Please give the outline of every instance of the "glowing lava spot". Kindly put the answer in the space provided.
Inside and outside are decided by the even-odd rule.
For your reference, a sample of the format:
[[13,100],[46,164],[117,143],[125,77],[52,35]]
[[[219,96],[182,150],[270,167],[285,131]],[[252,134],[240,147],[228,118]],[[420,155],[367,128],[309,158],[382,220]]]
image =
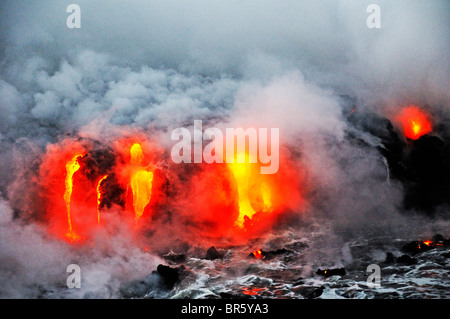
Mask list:
[[261,250],[257,250],[253,252],[254,257],[257,259],[261,259],[262,257],[262,252]]
[[97,194],[97,220],[99,224],[100,222],[100,207],[102,194],[100,189],[102,182],[109,176],[107,175],[106,175],[102,177],[97,184],[96,190]]
[[83,156],[83,155],[78,154],[72,158],[66,165],[66,173],[67,171],[65,182],[65,187],[64,200],[66,204],[67,215],[68,227],[68,231],[66,235],[67,239],[71,241],[75,241],[81,238],[73,231],[71,217],[71,199],[73,188],[73,177],[74,173],[78,171],[80,168],[78,161],[79,158]]
[[427,114],[416,106],[411,105],[401,110],[399,115],[395,119],[395,121],[400,124],[405,136],[411,140],[415,140],[428,133],[432,131],[432,126],[431,121],[428,114]]
[[246,295],[253,296],[258,295],[264,290],[263,288],[259,288],[245,287],[243,290],[243,294]]
[[143,152],[140,144],[136,143],[131,147],[130,152],[131,157],[130,164],[136,167],[131,177],[131,187],[133,195],[133,205],[135,216],[135,221],[137,222],[143,214],[145,208],[150,202],[152,193],[152,189],[153,173],[141,168],[142,162],[144,158]]
[[430,246],[433,242],[430,240],[425,241],[423,242],[425,245]]

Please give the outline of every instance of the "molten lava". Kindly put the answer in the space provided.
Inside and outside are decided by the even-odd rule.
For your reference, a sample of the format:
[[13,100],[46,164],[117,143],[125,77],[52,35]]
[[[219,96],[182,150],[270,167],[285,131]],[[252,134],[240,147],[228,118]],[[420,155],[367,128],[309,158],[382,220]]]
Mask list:
[[245,295],[253,296],[258,295],[265,289],[261,288],[245,287],[242,292],[243,292],[244,296]]
[[268,184],[263,182],[261,185],[261,192],[263,204],[264,205],[263,210],[265,212],[272,212],[273,210],[272,202],[271,197],[272,196],[271,193],[270,186],[269,188]]
[[230,163],[229,166],[233,174],[237,184],[238,195],[239,209],[239,215],[235,223],[236,226],[243,228],[246,215],[249,219],[256,213],[252,206],[250,202],[249,195],[249,181],[251,173],[251,164],[245,163]]
[[102,194],[100,189],[102,182],[109,176],[107,175],[106,175],[102,177],[97,184],[96,190],[97,194],[97,220],[99,224],[100,222],[100,207]]
[[73,188],[73,177],[74,173],[78,171],[81,168],[77,160],[84,155],[78,154],[72,158],[66,165],[66,171],[67,173],[65,181],[65,187],[64,200],[66,204],[67,215],[68,227],[68,231],[66,237],[71,241],[77,241],[80,237],[73,231],[71,217],[71,199]]
[[[430,240],[425,240],[427,241],[423,241],[422,244],[426,245],[426,246],[431,248],[439,246],[443,246],[443,244],[438,242],[434,242]],[[421,249],[422,249],[421,243],[418,243],[418,248]]]
[[246,222],[251,221],[253,216],[259,211],[266,212],[272,212],[273,210],[272,193],[273,191],[266,179],[269,178],[259,174],[257,164],[248,163],[248,154],[246,154],[246,163],[229,163],[228,166],[233,174],[237,186],[239,210],[239,215],[235,222],[235,226],[241,228],[245,228]]
[[262,252],[261,250],[257,250],[253,252],[254,257],[257,259],[261,259],[263,257]]
[[[159,149],[157,143],[140,136],[132,136],[113,141],[110,145],[103,147],[89,141],[80,141],[70,138],[48,147],[39,169],[39,187],[42,199],[35,214],[47,219],[49,232],[71,243],[81,244],[88,243],[90,238],[97,235],[101,228],[110,229],[109,225],[123,224],[136,232],[150,231],[159,226],[159,218],[147,223],[154,216],[160,216],[174,210],[180,218],[184,236],[197,240],[199,235],[212,240],[222,238],[231,243],[237,243],[266,232],[279,220],[300,210],[303,204],[301,196],[301,170],[291,159],[288,152],[280,154],[283,164],[275,174],[261,174],[259,163],[230,163],[202,164],[197,170],[173,165],[157,167],[152,163],[164,163],[165,153]],[[256,258],[265,259],[265,251],[255,253]],[[102,214],[106,206],[110,211],[109,216]]]
[[410,105],[402,110],[400,114],[395,118],[395,121],[400,124],[406,137],[412,140],[415,140],[428,133],[432,131],[432,126],[430,118],[429,120],[429,115],[414,105]]
[[131,165],[135,166],[134,172],[131,177],[131,187],[133,195],[133,205],[135,216],[136,224],[143,214],[145,208],[149,203],[151,199],[152,191],[152,187],[153,173],[146,170],[141,167],[144,156],[140,143],[134,143],[130,150],[131,159],[130,162]]

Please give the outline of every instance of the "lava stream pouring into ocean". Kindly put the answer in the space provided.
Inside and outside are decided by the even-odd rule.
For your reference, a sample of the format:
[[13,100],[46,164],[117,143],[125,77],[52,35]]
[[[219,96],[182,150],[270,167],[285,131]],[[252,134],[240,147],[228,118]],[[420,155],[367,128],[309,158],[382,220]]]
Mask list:
[[[268,182],[259,180],[255,182],[251,180],[255,178],[255,175],[259,175],[256,164],[246,162],[244,163],[229,163],[228,166],[232,173],[236,183],[238,195],[239,215],[235,223],[238,228],[245,228],[246,222],[250,221],[256,213],[255,209],[253,205],[258,206],[262,212],[271,212],[273,209],[271,201],[271,189]],[[251,198],[256,198],[257,203],[252,205]]]
[[67,213],[68,231],[66,234],[67,239],[70,241],[76,241],[80,239],[79,235],[74,232],[72,224],[71,211],[71,198],[73,190],[73,175],[80,169],[80,165],[77,160],[83,156],[80,154],[76,154],[66,165],[66,170],[67,172],[65,180],[65,186],[64,199],[66,206]]
[[151,234],[159,232],[175,232],[181,239],[189,241],[201,236],[207,240],[224,240],[234,244],[268,231],[277,221],[278,217],[300,211],[303,203],[301,196],[301,174],[295,162],[289,159],[289,153],[281,154],[283,164],[275,174],[261,174],[259,163],[251,163],[247,160],[242,161],[242,153],[238,162],[226,163],[200,164],[196,167],[180,166],[171,163],[156,142],[140,137],[119,138],[111,143],[100,143],[89,140],[65,140],[50,146],[43,159],[40,169],[42,204],[40,208],[48,222],[49,232],[73,244],[82,245],[100,235],[105,236],[119,224],[135,234],[137,240],[151,241]]
[[130,184],[132,190],[133,196],[133,205],[135,216],[135,222],[137,223],[142,216],[146,207],[150,202],[152,193],[152,189],[153,173],[142,168],[142,164],[144,156],[140,143],[136,143],[131,146],[130,153],[131,158],[130,163],[133,167],[133,172],[131,177]]

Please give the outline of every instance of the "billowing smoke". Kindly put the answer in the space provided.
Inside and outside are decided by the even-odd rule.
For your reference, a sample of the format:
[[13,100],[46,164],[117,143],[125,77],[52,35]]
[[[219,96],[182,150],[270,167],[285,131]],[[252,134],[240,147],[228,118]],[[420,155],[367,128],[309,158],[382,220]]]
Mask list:
[[[73,291],[71,297],[118,297],[122,283],[146,277],[160,262],[158,255],[185,243],[210,244],[212,239],[200,231],[209,223],[202,210],[217,209],[207,201],[212,196],[227,196],[220,192],[208,194],[215,182],[214,177],[203,171],[204,165],[179,166],[170,161],[171,131],[179,127],[192,128],[193,120],[200,119],[207,125],[218,127],[274,127],[280,129],[280,140],[289,164],[286,176],[298,176],[298,189],[287,191],[300,194],[289,208],[293,216],[281,220],[279,225],[300,227],[304,218],[326,218],[337,228],[391,227],[407,224],[411,213],[433,212],[440,218],[448,216],[449,176],[450,102],[449,87],[449,31],[447,1],[378,1],[381,11],[381,29],[369,29],[366,24],[368,1],[295,1],[263,3],[259,1],[80,1],[82,29],[69,29],[66,25],[68,2],[43,0],[38,2],[6,1],[0,5],[0,177],[0,259],[1,297],[58,297],[58,287],[65,284],[67,264],[76,263],[82,267],[86,284],[81,291]],[[93,235],[92,244],[77,249],[47,233],[46,225],[49,221],[43,199],[42,167],[47,155],[69,143],[98,147],[100,154],[120,140],[142,135],[148,145],[158,145],[155,167],[165,178],[161,184],[163,203],[156,207],[160,213],[143,235],[144,245],[137,245],[132,229],[117,221]],[[440,140],[434,144],[418,145],[412,159],[404,155],[409,146],[394,120],[400,109],[412,103],[428,112],[434,128],[432,135]],[[423,149],[437,152],[439,170],[430,173],[443,177],[438,184],[443,193],[431,201],[415,202],[416,179],[431,172],[417,170]],[[200,206],[192,205],[192,193],[204,203]],[[109,215],[121,214],[114,204]],[[411,176],[405,165],[414,168]],[[202,177],[206,183],[194,183]]]

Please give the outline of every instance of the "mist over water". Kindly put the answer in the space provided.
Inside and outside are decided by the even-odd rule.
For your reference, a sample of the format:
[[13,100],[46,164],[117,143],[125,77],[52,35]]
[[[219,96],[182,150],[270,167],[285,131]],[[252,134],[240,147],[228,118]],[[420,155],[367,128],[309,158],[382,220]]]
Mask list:
[[[302,268],[286,277],[286,282],[299,276],[311,276],[319,266],[354,267],[359,262],[381,262],[387,249],[395,251],[398,242],[429,238],[437,232],[449,237],[448,204],[436,205],[437,214],[431,218],[419,210],[404,211],[405,184],[393,177],[382,151],[388,131],[380,118],[392,121],[402,107],[414,104],[429,112],[433,122],[433,134],[447,143],[450,139],[449,46],[448,1],[376,1],[381,9],[381,29],[369,29],[366,24],[368,1],[285,1],[281,2],[239,1],[77,1],[81,9],[82,29],[67,29],[67,2],[43,0],[39,1],[4,1],[0,6],[0,168],[0,297],[99,298],[122,297],[124,285],[147,278],[157,265],[165,262],[161,255],[178,249],[188,255],[187,266],[198,275],[191,287],[169,293],[149,292],[152,297],[198,297],[220,293],[223,283],[207,281],[218,273],[240,285],[254,284],[256,277],[249,278],[246,257],[254,248],[275,249],[303,241],[310,248],[290,265]],[[204,127],[275,127],[280,129],[280,142],[288,151],[293,174],[301,177],[302,205],[290,207],[291,214],[270,227],[266,235],[237,245],[203,236],[195,218],[205,216],[184,197],[194,190],[208,201],[207,187],[193,183],[200,174],[195,169],[179,167],[163,159],[155,166],[168,174],[168,184],[175,187],[177,195],[146,233],[137,235],[126,225],[113,218],[121,212],[110,210],[110,227],[96,231],[91,245],[71,245],[47,233],[47,219],[39,206],[40,168],[46,155],[65,140],[96,142],[106,147],[135,133],[149,136],[165,153],[170,152],[172,130],[179,127],[192,128],[193,120],[204,120]],[[231,269],[225,276],[209,261],[200,260],[210,245],[230,247],[225,261]],[[66,267],[71,263],[80,264],[83,275],[83,289],[65,289]],[[268,276],[267,268],[254,276]],[[400,128],[391,129],[402,138]],[[361,243],[370,247],[362,253]],[[233,291],[235,284],[223,284]]]

